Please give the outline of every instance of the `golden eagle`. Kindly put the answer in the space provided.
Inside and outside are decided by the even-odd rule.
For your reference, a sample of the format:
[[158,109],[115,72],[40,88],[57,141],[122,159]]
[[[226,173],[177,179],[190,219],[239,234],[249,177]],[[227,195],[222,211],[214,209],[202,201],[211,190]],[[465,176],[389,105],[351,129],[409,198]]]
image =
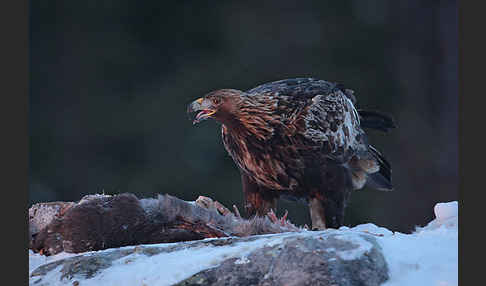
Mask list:
[[211,92],[189,104],[187,112],[197,112],[193,124],[211,117],[222,124],[222,139],[226,149],[240,170],[245,202],[245,209],[249,215],[265,215],[272,209],[276,209],[277,199],[281,196],[304,199],[308,202],[313,229],[338,228],[343,224],[345,206],[352,190],[360,189],[366,186],[381,190],[392,190],[391,166],[381,153],[369,144],[363,128],[371,128],[387,132],[390,129],[396,127],[392,117],[375,111],[355,109],[356,100],[351,89],[345,89],[342,85],[312,78],[294,78],[281,80],[264,84],[247,91],[231,89],[222,89]]

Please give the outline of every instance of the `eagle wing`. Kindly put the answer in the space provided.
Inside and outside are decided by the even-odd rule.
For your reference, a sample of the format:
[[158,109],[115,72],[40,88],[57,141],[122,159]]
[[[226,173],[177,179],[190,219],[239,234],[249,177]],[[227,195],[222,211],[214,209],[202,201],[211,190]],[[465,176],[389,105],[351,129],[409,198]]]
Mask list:
[[260,85],[246,92],[250,96],[255,95],[266,96],[278,99],[278,107],[276,112],[280,115],[282,122],[291,131],[292,137],[297,133],[304,138],[306,147],[312,147],[313,151],[317,149],[328,158],[344,163],[356,152],[362,151],[366,152],[366,136],[360,126],[360,117],[354,105],[356,101],[352,91],[338,84],[312,78],[298,78],[281,80]]

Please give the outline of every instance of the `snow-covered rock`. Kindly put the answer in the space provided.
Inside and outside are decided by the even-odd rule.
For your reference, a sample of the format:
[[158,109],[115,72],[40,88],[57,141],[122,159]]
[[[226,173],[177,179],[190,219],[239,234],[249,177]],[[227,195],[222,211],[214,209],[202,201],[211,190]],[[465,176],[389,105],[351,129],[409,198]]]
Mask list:
[[223,238],[179,243],[132,246],[87,253],[60,259],[52,258],[52,262],[41,265],[30,272],[30,285],[100,285],[252,285],[263,283],[270,285],[287,285],[290,281],[296,285],[378,285],[387,279],[388,270],[383,256],[374,236],[366,233],[343,233],[337,230],[327,230],[319,232],[307,231],[292,233],[261,235],[243,238]]
[[308,231],[236,238],[205,239],[200,241],[132,246],[75,254],[62,253],[48,257],[29,252],[30,285],[253,285],[383,285],[390,286],[413,285],[458,285],[458,219],[457,202],[437,204],[434,210],[436,218],[427,225],[410,234],[396,232],[368,223],[351,228],[345,227],[316,232]]

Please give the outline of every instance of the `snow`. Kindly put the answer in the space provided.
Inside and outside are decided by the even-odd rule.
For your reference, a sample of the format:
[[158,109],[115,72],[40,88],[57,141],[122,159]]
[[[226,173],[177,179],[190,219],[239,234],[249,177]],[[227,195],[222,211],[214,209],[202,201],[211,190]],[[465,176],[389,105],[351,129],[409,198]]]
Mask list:
[[[417,227],[416,231],[410,234],[394,232],[371,223],[363,224],[351,228],[342,226],[339,230],[327,230],[323,232],[304,231],[298,234],[302,236],[319,235],[326,233],[336,234],[336,238],[349,241],[360,246],[348,251],[341,251],[337,254],[343,259],[353,259],[370,251],[372,244],[354,233],[372,235],[380,245],[388,265],[390,278],[382,286],[429,285],[445,286],[458,285],[458,202],[439,203],[433,208],[436,218],[424,227]],[[238,258],[234,263],[241,264],[251,263],[247,255],[254,250],[266,246],[272,246],[281,243],[285,237],[297,235],[293,233],[287,234],[263,235],[261,239],[222,246],[212,246],[196,247],[148,256],[138,253],[131,254],[115,261],[111,267],[90,279],[83,279],[81,285],[171,285],[206,269],[217,266],[228,258]],[[38,266],[78,254],[61,253],[53,256],[47,257],[35,254],[29,249],[29,274]],[[49,281],[51,285],[72,285],[72,281],[60,280],[60,266],[44,276],[43,281]],[[164,247],[172,244],[144,245],[144,247]],[[93,252],[83,254],[89,255]],[[337,251],[331,249],[327,251]],[[109,280],[111,284],[105,282]]]
[[405,234],[397,232],[392,232],[386,229],[370,223],[357,226],[353,228],[340,227],[340,230],[348,232],[359,231],[363,231],[381,236],[375,236],[382,249],[389,268],[389,273],[390,279],[382,285],[387,286],[423,285],[442,286],[458,285],[458,201],[445,203],[439,203],[434,207],[434,211],[436,218],[424,227],[418,227],[414,233],[410,234]]
[[390,269],[390,280],[383,286],[408,285],[432,285],[443,286],[458,285],[458,206],[457,202],[437,204],[434,209],[436,219],[423,228],[417,228],[417,231],[409,235],[398,233],[392,236],[386,236],[379,240],[384,251],[386,259]]
[[29,276],[33,270],[42,265],[50,263],[55,261],[58,260],[78,255],[79,254],[61,252],[55,255],[49,256],[45,256],[34,253],[33,251],[29,249]]
[[339,251],[337,252],[338,256],[344,260],[353,260],[360,257],[364,254],[370,252],[373,246],[370,242],[369,242],[362,238],[363,237],[347,234],[341,234],[334,237],[343,240],[348,241],[353,244],[358,245],[358,247],[350,250],[343,251]]

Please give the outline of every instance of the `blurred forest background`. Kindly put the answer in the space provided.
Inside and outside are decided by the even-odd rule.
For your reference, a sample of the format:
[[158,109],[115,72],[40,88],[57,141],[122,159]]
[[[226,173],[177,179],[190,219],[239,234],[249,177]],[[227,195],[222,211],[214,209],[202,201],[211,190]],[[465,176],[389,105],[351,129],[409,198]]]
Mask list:
[[[294,77],[313,77],[341,83],[354,90],[360,107],[384,111],[394,115],[399,127],[387,135],[369,131],[370,141],[389,158],[393,167],[394,192],[382,192],[366,189],[353,193],[344,221],[349,226],[369,222],[407,233],[434,218],[433,207],[437,202],[458,200],[458,82],[457,1],[382,0],[310,1],[254,1],[44,1],[30,2],[30,89],[29,118],[30,146],[29,187],[30,203],[60,200],[77,201],[85,194],[133,192],[140,197],[152,197],[159,193],[167,193],[186,200],[194,200],[200,195],[210,196],[229,207],[234,203],[243,211],[239,172],[222,146],[219,124],[209,120],[194,128],[186,115],[186,105],[194,99],[218,88],[249,89],[265,82]],[[279,215],[287,208],[291,220],[298,224],[310,223],[307,206],[280,200]]]

